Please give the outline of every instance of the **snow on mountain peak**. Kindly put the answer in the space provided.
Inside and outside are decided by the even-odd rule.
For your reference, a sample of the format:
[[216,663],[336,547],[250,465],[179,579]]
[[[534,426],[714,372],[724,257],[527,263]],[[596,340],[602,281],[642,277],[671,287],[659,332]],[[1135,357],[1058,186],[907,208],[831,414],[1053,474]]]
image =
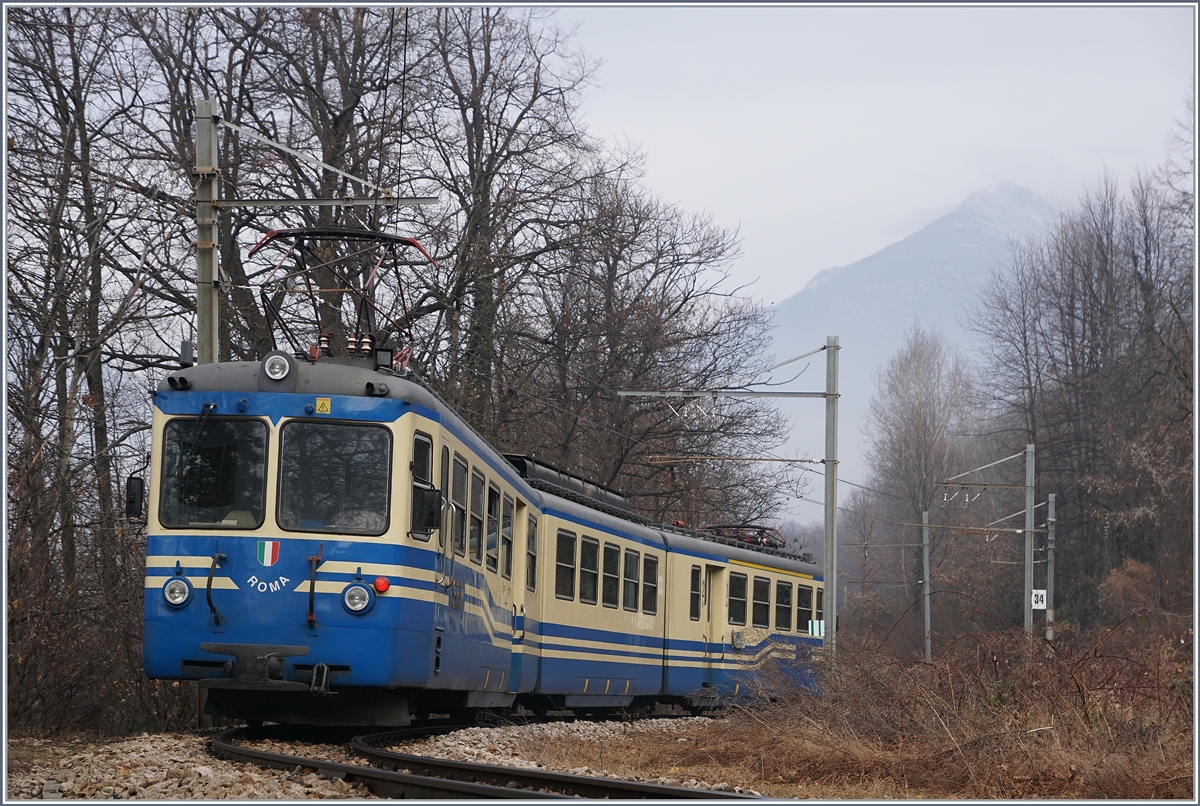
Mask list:
[[1004,180],[970,196],[960,207],[958,211],[980,221],[1010,237],[1021,238],[1042,231],[1055,220],[1056,212],[1054,206],[1039,194]]
[[[874,388],[873,374],[903,342],[904,331],[918,319],[924,326],[938,328],[949,341],[968,351],[973,348],[973,335],[962,322],[991,271],[1007,264],[1010,240],[1020,241],[1047,230],[1059,215],[1052,204],[1033,192],[1005,180],[974,194],[951,212],[895,243],[850,264],[821,271],[799,292],[775,306],[774,355],[790,355],[823,342],[827,334],[841,337],[839,425],[839,478],[864,479],[870,474],[861,429]],[[808,402],[783,400],[778,407],[793,420],[784,450],[814,454],[824,443],[823,418],[814,415]]]

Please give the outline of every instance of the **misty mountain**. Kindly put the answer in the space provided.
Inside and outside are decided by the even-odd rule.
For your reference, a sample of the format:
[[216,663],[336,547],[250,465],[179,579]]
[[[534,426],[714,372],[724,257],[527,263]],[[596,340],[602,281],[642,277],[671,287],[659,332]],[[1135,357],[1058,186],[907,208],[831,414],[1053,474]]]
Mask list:
[[[1005,181],[969,197],[961,206],[908,237],[854,263],[820,272],[799,292],[775,306],[772,352],[779,361],[824,345],[829,334],[839,336],[839,478],[862,483],[868,475],[862,452],[863,438],[860,430],[870,397],[875,393],[875,372],[901,345],[904,332],[918,321],[925,329],[935,329],[970,355],[973,336],[965,328],[969,310],[993,269],[1004,266],[1010,255],[1010,243],[1043,231],[1056,219],[1057,211],[1049,202],[1031,191]],[[784,450],[789,454],[821,458],[824,453],[824,404],[817,400],[779,400],[780,409],[792,419],[793,430]],[[808,391],[825,390],[825,356],[821,353],[811,357],[804,373],[786,388]],[[822,517],[819,507],[796,502],[791,507],[794,517],[806,521]],[[821,477],[812,475],[812,499],[824,498]],[[775,371],[775,379],[787,378],[792,365]],[[839,485],[839,500],[844,500],[849,488]]]

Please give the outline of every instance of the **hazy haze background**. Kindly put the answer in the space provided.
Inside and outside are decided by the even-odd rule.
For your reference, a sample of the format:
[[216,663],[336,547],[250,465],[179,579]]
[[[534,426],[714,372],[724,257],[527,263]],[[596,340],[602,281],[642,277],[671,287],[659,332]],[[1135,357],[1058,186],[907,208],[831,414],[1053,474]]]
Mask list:
[[[591,132],[610,141],[638,143],[647,158],[647,185],[665,199],[712,215],[716,224],[740,230],[743,255],[732,268],[731,287],[779,308],[772,354],[780,360],[820,346],[830,334],[841,338],[840,478],[858,482],[865,477],[860,428],[875,370],[899,345],[904,330],[916,319],[971,349],[959,320],[982,280],[1007,254],[1006,238],[1030,235],[1029,220],[1050,221],[1106,173],[1122,182],[1163,162],[1166,139],[1194,86],[1196,21],[1194,7],[730,7],[573,7],[556,8],[556,17],[589,56],[602,62],[582,107]],[[822,455],[823,406],[813,401],[782,401],[780,407],[796,424],[782,455]],[[992,220],[979,222],[987,245],[967,258],[956,238],[964,206],[999,190],[1004,197]],[[817,354],[804,375],[787,389],[820,390],[824,383],[824,358]],[[817,508],[793,501],[790,516],[806,520],[821,517]],[[818,272],[844,266],[851,269],[827,274],[804,290]],[[877,253],[920,232],[903,246]],[[822,497],[818,478],[811,499]],[[929,268],[945,276],[931,282]]]
[[570,7],[554,12],[563,27],[577,26],[576,39],[589,55],[603,62],[583,106],[594,135],[639,143],[648,157],[648,184],[665,198],[713,214],[717,223],[740,228],[744,241],[736,275],[755,297],[774,303],[795,293],[818,271],[865,257],[955,209],[970,195],[1005,179],[1037,192],[1062,206],[1106,169],[1120,178],[1161,161],[1165,134],[1182,109],[1193,72],[1195,23],[1193,7],[862,7]]

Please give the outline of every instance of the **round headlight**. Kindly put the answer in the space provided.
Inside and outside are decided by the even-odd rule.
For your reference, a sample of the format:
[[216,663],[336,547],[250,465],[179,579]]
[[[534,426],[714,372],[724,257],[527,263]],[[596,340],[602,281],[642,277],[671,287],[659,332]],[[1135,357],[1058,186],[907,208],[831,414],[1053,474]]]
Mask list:
[[356,584],[347,587],[343,594],[344,603],[347,609],[354,613],[362,612],[370,603],[370,594],[366,587]]
[[163,589],[163,593],[164,597],[169,604],[175,607],[182,607],[188,600],[191,593],[191,586],[181,578],[174,578],[167,582]]
[[367,588],[360,584],[353,584],[344,589],[343,596],[344,605],[351,613],[364,613],[371,603],[371,596]]
[[287,358],[281,355],[271,355],[264,361],[264,369],[267,376],[273,380],[278,381],[283,379],[288,375],[290,368]]

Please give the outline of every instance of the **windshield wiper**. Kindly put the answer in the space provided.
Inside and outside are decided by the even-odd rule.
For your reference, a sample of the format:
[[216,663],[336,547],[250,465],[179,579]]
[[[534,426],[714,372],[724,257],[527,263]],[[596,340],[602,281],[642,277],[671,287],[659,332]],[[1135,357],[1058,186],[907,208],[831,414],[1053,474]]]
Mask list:
[[213,411],[218,407],[215,402],[205,402],[202,406],[201,412],[192,435],[186,443],[186,447],[172,473],[172,477],[178,475],[180,469],[185,466],[196,448],[204,427]]

